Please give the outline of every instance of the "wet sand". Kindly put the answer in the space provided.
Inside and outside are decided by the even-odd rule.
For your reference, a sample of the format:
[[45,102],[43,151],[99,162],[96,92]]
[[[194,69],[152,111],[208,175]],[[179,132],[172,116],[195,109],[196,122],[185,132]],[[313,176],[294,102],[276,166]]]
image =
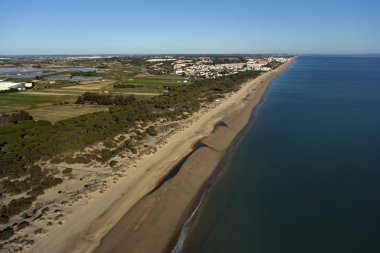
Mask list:
[[176,175],[167,181],[160,187],[137,202],[103,238],[100,245],[94,252],[134,252],[138,253],[153,252],[168,252],[173,248],[184,222],[190,215],[199,198],[229,147],[236,137],[247,124],[250,118],[252,110],[260,101],[262,96],[272,80],[285,71],[294,60],[291,60],[274,71],[268,72],[245,84],[231,103],[219,113],[223,115],[219,124],[214,124],[214,130],[207,136],[201,139],[201,144],[184,162]]

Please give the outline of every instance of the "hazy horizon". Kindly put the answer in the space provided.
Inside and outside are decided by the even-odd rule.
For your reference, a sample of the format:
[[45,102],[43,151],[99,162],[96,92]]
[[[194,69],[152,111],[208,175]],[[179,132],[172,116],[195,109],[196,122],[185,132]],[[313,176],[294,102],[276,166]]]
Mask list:
[[0,54],[0,57],[19,57],[50,56],[81,56],[85,57],[87,56],[91,57],[102,56],[109,56],[113,57],[122,56],[131,56],[131,57],[135,56],[139,57],[148,56],[248,56],[252,55],[263,56],[273,55],[284,56],[329,56],[346,57],[344,56],[351,57],[356,57],[354,56],[363,57],[367,56],[370,57],[376,56],[374,57],[380,56],[380,53],[362,53],[348,54],[350,53],[334,54],[318,53],[312,54],[302,54],[280,53],[198,53],[200,54],[194,53],[183,54],[179,53],[135,53],[137,54],[131,53],[91,53],[87,54]]

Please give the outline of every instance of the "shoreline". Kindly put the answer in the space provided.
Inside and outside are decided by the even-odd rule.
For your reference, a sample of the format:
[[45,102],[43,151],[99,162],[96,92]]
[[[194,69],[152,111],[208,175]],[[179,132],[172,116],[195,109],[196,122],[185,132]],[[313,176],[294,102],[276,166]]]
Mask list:
[[[273,71],[265,73],[247,83],[237,92],[234,103],[227,104],[221,111],[223,116],[212,125],[213,129],[210,133],[199,138],[197,148],[190,149],[184,157],[179,158],[168,174],[178,165],[178,160],[182,164],[174,176],[161,183],[155,190],[144,196],[133,205],[101,240],[100,244],[94,252],[124,252],[127,247],[129,252],[164,252],[171,251],[176,244],[184,223],[190,216],[205,191],[216,176],[228,151],[247,126],[251,118],[251,113],[262,100],[263,95],[272,81],[285,71],[294,62],[293,58]],[[167,177],[163,176],[161,180]]]
[[212,174],[205,183],[203,187],[199,191],[199,195],[197,201],[194,201],[192,211],[190,215],[185,221],[180,231],[175,238],[174,235],[169,245],[171,245],[166,252],[176,253],[180,253],[183,251],[188,235],[190,227],[193,222],[193,220],[197,215],[199,211],[202,207],[203,203],[207,197],[208,193],[211,189],[220,176],[221,176],[229,162],[234,150],[240,143],[246,134],[255,116],[254,114],[264,100],[263,98],[269,87],[269,84],[258,103],[252,110],[249,121],[247,123],[236,136],[227,149],[224,156],[221,159],[218,165],[214,170]]

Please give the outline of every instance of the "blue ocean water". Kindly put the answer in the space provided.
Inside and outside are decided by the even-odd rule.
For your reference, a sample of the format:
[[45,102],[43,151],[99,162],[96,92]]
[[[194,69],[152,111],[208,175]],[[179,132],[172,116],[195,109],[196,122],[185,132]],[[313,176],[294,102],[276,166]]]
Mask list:
[[244,137],[234,150],[222,176],[218,180],[210,191],[192,224],[183,252],[219,252],[298,253],[380,252],[380,58],[366,57],[300,56],[289,70],[273,81],[265,95],[262,103],[256,110]]

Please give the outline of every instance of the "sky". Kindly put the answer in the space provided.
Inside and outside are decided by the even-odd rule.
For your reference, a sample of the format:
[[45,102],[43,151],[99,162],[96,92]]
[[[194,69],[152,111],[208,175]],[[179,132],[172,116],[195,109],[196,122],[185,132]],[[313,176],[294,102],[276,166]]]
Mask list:
[[234,0],[227,1],[221,0],[88,0],[0,0],[0,55],[23,54],[203,54],[210,53],[230,54],[245,53],[249,54],[260,53],[319,54],[363,54],[380,53],[380,1],[376,0]]

